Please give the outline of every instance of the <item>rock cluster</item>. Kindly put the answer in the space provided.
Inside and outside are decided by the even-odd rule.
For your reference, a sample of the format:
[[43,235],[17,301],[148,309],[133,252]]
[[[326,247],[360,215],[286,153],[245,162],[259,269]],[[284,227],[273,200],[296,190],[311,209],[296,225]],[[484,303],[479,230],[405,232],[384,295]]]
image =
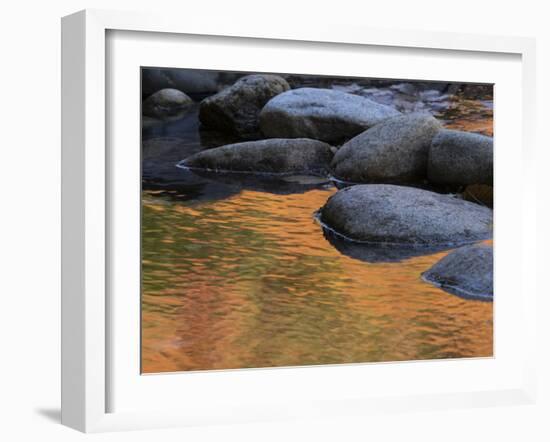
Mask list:
[[[282,76],[263,74],[242,76],[226,88],[221,87],[218,76],[206,76],[202,81],[213,83],[199,86],[199,80],[173,71],[170,75],[151,72],[145,82],[148,87],[162,84],[163,88],[149,95],[143,103],[143,116],[160,119],[179,114],[192,105],[193,99],[171,86],[196,81],[197,89],[208,89],[212,92],[198,104],[198,118],[202,127],[241,141],[196,151],[181,140],[164,138],[143,143],[144,181],[155,185],[163,180],[176,187],[205,185],[203,180],[178,183],[176,164],[197,173],[229,174],[238,178],[254,174],[286,177],[298,175],[329,177],[347,186],[331,196],[317,214],[328,240],[343,253],[356,259],[395,261],[442,249],[463,246],[450,254],[423,274],[423,279],[455,294],[476,299],[492,299],[492,246],[473,244],[492,237],[493,211],[485,205],[492,205],[493,165],[493,138],[478,134],[446,129],[429,113],[402,113],[390,106],[378,103],[362,96],[337,90],[306,87],[292,89]],[[163,161],[159,163],[155,153],[166,149]],[[437,192],[463,193],[464,198]],[[401,89],[411,88],[404,82]]]

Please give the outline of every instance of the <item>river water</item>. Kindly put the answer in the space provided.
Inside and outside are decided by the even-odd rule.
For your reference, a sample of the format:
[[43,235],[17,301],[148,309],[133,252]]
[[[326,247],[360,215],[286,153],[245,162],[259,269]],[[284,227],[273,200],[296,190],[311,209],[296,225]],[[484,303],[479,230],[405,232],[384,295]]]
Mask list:
[[[402,258],[356,254],[326,237],[312,215],[337,190],[331,183],[311,177],[289,177],[275,183],[231,177],[198,177],[187,171],[170,169],[167,180],[155,180],[155,155],[144,151],[144,186],[142,201],[142,372],[147,373],[199,370],[476,357],[492,356],[493,349],[493,303],[462,299],[422,281],[419,275],[450,251]],[[213,135],[199,132],[195,109],[181,119],[144,126],[143,139],[170,137],[180,143],[176,149],[167,148],[162,161],[171,165],[189,153],[222,143]],[[476,100],[431,94],[445,105],[429,108],[446,126],[492,135],[492,100],[486,98]],[[382,90],[369,88],[364,93],[372,95]],[[417,93],[417,103],[424,103]]]

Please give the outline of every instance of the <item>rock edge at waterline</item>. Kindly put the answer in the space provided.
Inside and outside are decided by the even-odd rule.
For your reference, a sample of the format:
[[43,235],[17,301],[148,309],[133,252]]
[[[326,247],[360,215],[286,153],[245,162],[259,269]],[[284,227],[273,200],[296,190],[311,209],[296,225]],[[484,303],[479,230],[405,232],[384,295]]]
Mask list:
[[492,210],[454,197],[416,188],[382,184],[367,184],[354,186],[343,189],[334,194],[318,212],[318,219],[325,227],[350,240],[367,243],[419,246],[460,245],[470,243],[491,237],[493,221]]
[[330,145],[321,141],[301,138],[302,139],[269,139],[231,144],[199,152],[185,159],[179,163],[179,167],[201,169],[209,171],[269,174],[289,174],[304,173],[324,175],[328,174],[329,166],[333,156],[333,151]]
[[427,271],[422,274],[422,279],[451,293],[465,298],[493,301],[493,249],[492,245],[484,244],[475,244],[462,247],[453,251],[435,264]]

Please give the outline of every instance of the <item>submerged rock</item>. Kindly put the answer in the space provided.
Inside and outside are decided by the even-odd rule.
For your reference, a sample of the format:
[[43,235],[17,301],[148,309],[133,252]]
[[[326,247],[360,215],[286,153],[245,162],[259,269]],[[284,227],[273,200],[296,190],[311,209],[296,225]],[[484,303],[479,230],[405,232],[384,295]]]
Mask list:
[[187,158],[180,163],[180,167],[194,168],[224,172],[235,172],[281,174],[311,173],[316,174],[326,174],[333,155],[331,146],[320,141],[301,138],[303,139],[271,139],[245,142],[227,145],[200,152]]
[[287,82],[281,77],[274,75],[246,75],[231,86],[212,96],[202,101],[200,107],[199,119],[204,126],[214,128],[220,131],[232,133],[244,138],[259,137],[259,114],[264,105],[272,98],[290,88]]
[[142,107],[142,114],[147,117],[154,118],[163,118],[176,115],[190,108],[193,104],[192,99],[182,92],[176,89],[171,89],[167,88],[154,93],[145,100],[144,101]]
[[479,134],[453,130],[442,130],[433,138],[428,161],[428,178],[431,182],[439,184],[459,185],[480,184],[493,185],[493,138]]
[[361,133],[344,144],[336,153],[331,166],[335,177],[341,180],[358,183],[405,183],[422,181],[426,176],[428,156],[432,139],[441,127],[439,122],[429,114],[410,114],[391,118]]
[[427,271],[422,274],[423,279],[453,294],[463,297],[484,300],[493,300],[493,246],[485,244],[476,244],[459,248],[443,258],[439,261]]
[[487,208],[453,197],[415,188],[390,185],[372,184],[347,187],[335,193],[319,211],[319,219],[328,228],[348,239],[359,242],[417,246],[458,245],[492,237],[492,211]]
[[260,127],[264,135],[268,137],[295,138],[303,137],[316,139],[332,143],[338,143],[346,140],[388,118],[400,115],[398,111],[388,106],[374,102],[366,98],[334,90],[310,88],[299,88],[282,93],[269,101],[262,110],[260,114]]

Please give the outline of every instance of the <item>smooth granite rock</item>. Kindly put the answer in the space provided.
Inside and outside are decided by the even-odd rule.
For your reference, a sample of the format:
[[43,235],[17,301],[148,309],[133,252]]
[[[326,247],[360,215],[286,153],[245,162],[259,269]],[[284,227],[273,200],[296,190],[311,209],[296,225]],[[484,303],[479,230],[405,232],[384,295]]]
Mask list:
[[453,130],[442,130],[432,139],[428,162],[428,178],[432,183],[455,185],[484,184],[493,185],[493,138],[479,134]]
[[359,96],[334,90],[310,88],[299,88],[282,93],[269,101],[262,110],[260,114],[260,126],[263,133],[266,137],[293,138],[305,137],[332,143],[340,143],[381,122],[388,118],[400,115],[398,111],[390,107]]
[[422,274],[423,279],[451,293],[462,297],[469,298],[492,301],[493,299],[493,246],[486,244],[476,244],[459,248],[449,254],[440,260],[427,271]]
[[319,218],[322,224],[346,238],[359,242],[419,246],[460,245],[491,237],[493,221],[492,210],[482,206],[449,196],[415,188],[392,185],[376,184],[368,184],[344,188],[333,195],[319,211]]
[[304,139],[266,139],[268,140],[252,141],[227,145],[200,152],[187,158],[180,163],[180,167],[204,169],[212,171],[281,174],[311,173],[325,175],[328,171],[329,165],[333,155],[331,146],[318,140]]
[[242,77],[234,84],[218,93],[203,100],[200,106],[199,119],[203,125],[224,132],[232,133],[242,138],[259,138],[259,115],[261,110],[270,99],[290,88],[285,79],[275,75],[259,74]]
[[331,166],[335,177],[340,180],[357,183],[396,183],[400,184],[423,181],[426,176],[428,156],[432,139],[441,127],[439,122],[429,114],[408,114],[389,119],[363,132],[350,140],[339,149],[334,158]]
[[143,101],[142,112],[144,116],[152,118],[164,118],[176,115],[190,108],[193,104],[193,100],[184,93],[176,89],[171,89],[167,88],[156,92]]

